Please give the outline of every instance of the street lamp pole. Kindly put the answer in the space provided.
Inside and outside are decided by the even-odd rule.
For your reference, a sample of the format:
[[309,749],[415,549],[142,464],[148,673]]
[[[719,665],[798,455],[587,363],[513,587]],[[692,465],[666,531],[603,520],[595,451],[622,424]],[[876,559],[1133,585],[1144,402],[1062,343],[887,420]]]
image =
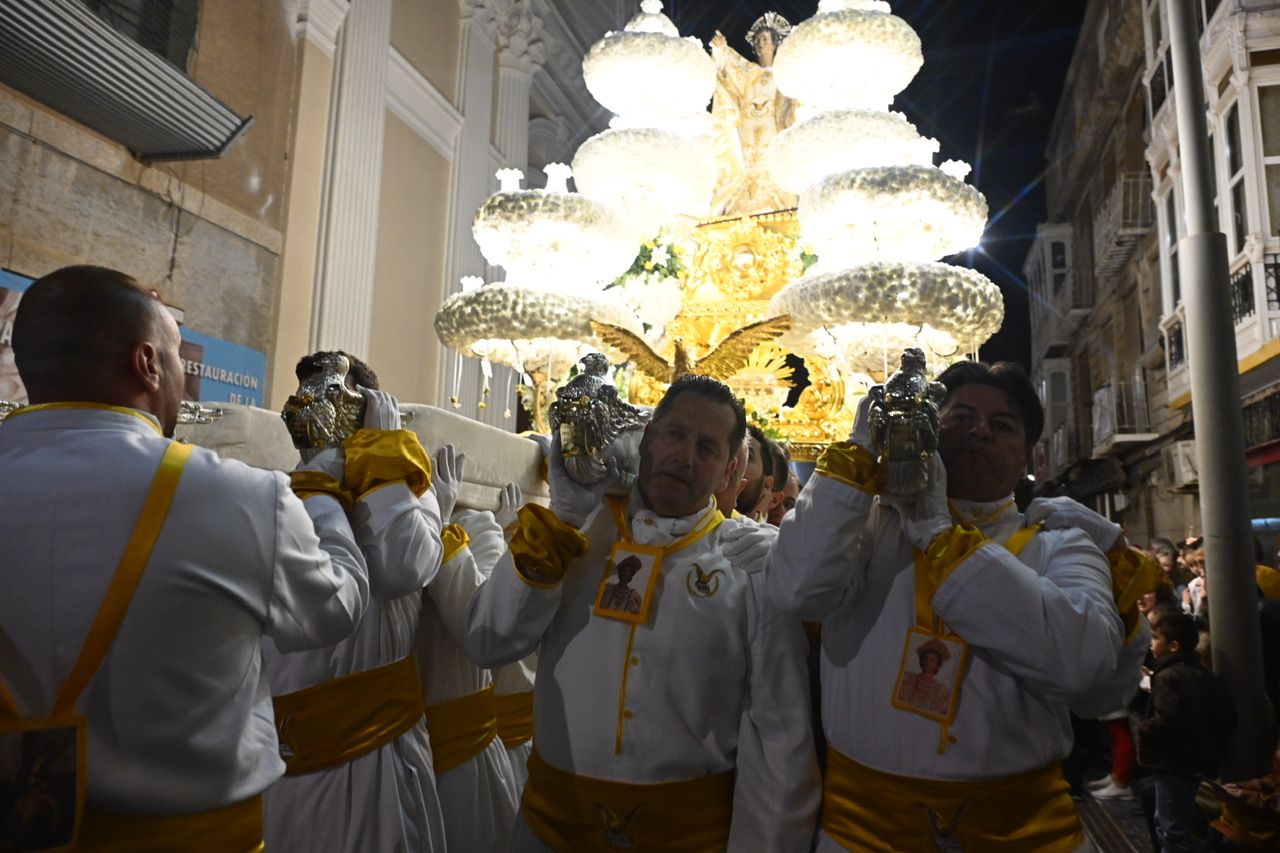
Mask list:
[[1253,547],[1247,496],[1247,478],[1226,236],[1218,230],[1213,199],[1213,169],[1209,149],[1201,56],[1193,0],[1166,0],[1173,65],[1173,85],[1182,169],[1187,234],[1178,245],[1179,268],[1187,305],[1188,358],[1198,461],[1201,517],[1205,543],[1214,670],[1225,680],[1236,706],[1238,721],[1223,767],[1223,778],[1239,780],[1259,776],[1269,768],[1274,745],[1263,686]]

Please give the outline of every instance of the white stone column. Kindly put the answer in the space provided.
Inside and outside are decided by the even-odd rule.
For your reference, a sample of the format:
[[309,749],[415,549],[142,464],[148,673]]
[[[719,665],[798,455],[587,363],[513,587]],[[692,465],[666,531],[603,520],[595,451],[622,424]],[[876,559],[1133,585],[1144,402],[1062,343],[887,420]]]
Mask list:
[[[460,0],[460,70],[456,103],[462,116],[462,123],[452,164],[448,241],[445,271],[445,297],[459,290],[461,276],[484,275],[489,272],[471,231],[474,213],[489,194],[492,181],[490,157],[498,20],[500,0]],[[480,410],[482,378],[478,361],[464,358],[455,351],[441,346],[439,407],[452,409],[450,397],[454,394],[456,371],[461,370],[458,412],[491,423],[501,423],[501,406]]]
[[331,110],[324,199],[320,230],[316,289],[311,328],[311,349],[343,349],[361,357],[367,357],[371,327],[386,106],[385,96],[392,0],[359,0],[351,5],[338,38],[333,105]]
[[499,57],[498,99],[493,139],[494,144],[509,167],[525,170],[528,164],[530,109],[530,94],[533,76],[546,60],[546,47],[542,37],[543,23],[533,8],[533,0],[505,0],[504,13],[499,21],[498,39]]
[[[500,0],[497,17],[497,57],[498,61],[497,100],[491,140],[501,158],[503,166],[528,170],[530,97],[533,75],[545,60],[545,46],[542,39],[542,22],[533,8],[533,0]],[[476,412],[478,419],[506,429],[515,429],[519,400],[515,388],[520,379],[511,368],[494,365],[487,407]],[[510,419],[504,416],[507,411],[511,412]]]

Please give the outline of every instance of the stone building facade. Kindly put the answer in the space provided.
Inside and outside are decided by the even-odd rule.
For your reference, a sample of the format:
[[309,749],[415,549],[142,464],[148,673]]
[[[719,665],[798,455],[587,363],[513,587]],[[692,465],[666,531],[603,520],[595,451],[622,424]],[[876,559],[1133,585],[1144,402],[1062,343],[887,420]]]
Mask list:
[[[612,10],[571,10],[564,0],[190,0],[196,24],[181,72],[240,116],[252,116],[252,123],[221,156],[185,161],[140,159],[121,143],[0,80],[0,268],[7,281],[26,281],[69,263],[97,263],[128,271],[178,310],[192,333],[259,354],[263,406],[278,407],[294,386],[293,365],[302,352],[340,347],[368,357],[388,389],[406,401],[446,405],[454,375],[464,375],[462,413],[513,428],[501,405],[478,409],[478,366],[440,347],[431,325],[435,312],[463,275],[489,273],[470,234],[471,214],[496,185],[493,172],[506,165],[526,169],[532,186],[541,186],[541,166],[569,159],[581,140],[605,127],[609,118],[590,97],[581,78],[580,57],[606,31],[620,26]],[[119,18],[144,5],[128,0],[95,0]]]
[[[1089,4],[1051,136],[1046,177],[1049,221],[1040,227],[1024,269],[1032,295],[1033,370],[1050,415],[1045,439],[1037,450],[1036,465],[1040,491],[1069,493],[1122,522],[1138,542],[1162,535],[1175,540],[1198,533],[1197,477],[1183,295],[1177,267],[1178,241],[1185,232],[1166,0],[1094,0]],[[1251,475],[1251,510],[1258,533],[1271,537],[1269,519],[1280,514],[1280,301],[1277,297],[1277,272],[1280,268],[1280,3],[1255,0],[1192,0],[1197,10],[1220,226],[1227,237],[1231,259],[1230,293],[1236,321],[1236,345]]]

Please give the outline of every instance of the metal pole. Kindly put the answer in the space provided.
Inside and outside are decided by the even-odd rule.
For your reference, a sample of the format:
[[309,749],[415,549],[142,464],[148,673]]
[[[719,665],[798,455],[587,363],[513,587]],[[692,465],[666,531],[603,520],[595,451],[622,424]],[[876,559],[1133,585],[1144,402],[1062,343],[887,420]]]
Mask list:
[[1167,0],[1176,112],[1188,235],[1179,242],[1179,267],[1187,304],[1188,357],[1199,469],[1201,518],[1205,541],[1212,652],[1215,671],[1224,679],[1235,703],[1239,721],[1223,765],[1223,779],[1238,780],[1259,776],[1270,767],[1274,743],[1263,685],[1253,548],[1247,496],[1247,478],[1226,237],[1218,230],[1213,202],[1213,166],[1209,153],[1201,56],[1193,0]]

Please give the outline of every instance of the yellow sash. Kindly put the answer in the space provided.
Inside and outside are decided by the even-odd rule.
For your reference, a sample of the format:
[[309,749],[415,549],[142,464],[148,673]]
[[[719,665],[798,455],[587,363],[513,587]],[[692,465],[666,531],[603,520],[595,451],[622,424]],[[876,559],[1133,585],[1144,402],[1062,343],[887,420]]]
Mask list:
[[273,698],[276,725],[286,764],[286,775],[293,776],[316,772],[351,761],[394,740],[423,718],[424,708],[420,679],[414,657],[408,656],[391,664],[365,671],[338,677],[304,689]]
[[[43,722],[57,725],[80,726],[83,734],[83,718],[75,714],[76,703],[110,650],[149,561],[153,548],[163,527],[192,446],[172,441],[163,455],[136,524],[79,655],[56,698],[51,715]],[[263,849],[260,797],[224,808],[200,813],[154,816],[108,812],[92,807],[85,808],[81,798],[76,810],[85,809],[79,827],[78,848],[95,850],[236,851],[259,851]],[[9,690],[0,681],[0,723],[22,724],[22,716]],[[67,408],[101,408],[138,415],[131,410],[76,404],[48,404],[26,408],[23,412]],[[81,779],[85,772],[82,753]]]
[[823,830],[848,850],[908,853],[942,850],[939,841],[950,839],[966,849],[986,853],[1070,853],[1086,841],[1067,785],[1057,764],[1012,776],[981,780],[945,781],[897,776],[866,767],[828,747],[821,821]]
[[498,714],[493,687],[489,686],[482,691],[426,707],[427,727],[432,746],[434,770],[438,775],[459,766],[482,752],[498,735]]
[[88,850],[97,853],[171,853],[176,850],[185,853],[260,853],[264,851],[262,798],[260,795],[227,807],[194,814],[176,815],[148,815],[126,814],[97,809],[91,806],[86,809],[84,824],[77,850]]
[[663,850],[672,853],[710,853],[727,848],[732,814],[734,775],[732,771],[666,783],[634,784],[604,780],[571,774],[548,765],[534,749],[528,760],[529,779],[524,789],[521,806],[524,818],[535,835],[554,850],[573,851],[625,849],[638,853]]
[[533,736],[534,692],[529,691],[496,697],[497,725],[497,733],[506,748],[510,749],[528,742]]

